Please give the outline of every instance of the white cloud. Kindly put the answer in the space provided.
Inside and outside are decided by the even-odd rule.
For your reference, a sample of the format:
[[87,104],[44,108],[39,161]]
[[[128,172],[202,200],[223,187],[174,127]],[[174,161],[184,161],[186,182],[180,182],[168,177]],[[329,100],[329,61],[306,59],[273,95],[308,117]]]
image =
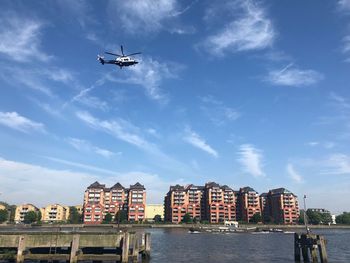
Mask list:
[[55,170],[35,165],[7,160],[0,158],[0,192],[2,193],[1,198],[7,202],[16,204],[31,203],[41,206],[53,203],[61,203],[65,205],[75,205],[82,204],[83,200],[83,194],[85,189],[89,184],[98,179],[98,177],[89,174],[64,170]]
[[51,69],[40,70],[40,72],[44,75],[46,75],[48,79],[58,82],[61,82],[65,84],[71,84],[72,80],[73,82],[74,80],[73,74],[69,71],[65,69],[57,68],[49,68]]
[[49,60],[51,57],[40,50],[40,38],[42,26],[42,23],[38,21],[23,18],[23,17],[16,14],[8,13],[6,14],[2,13],[0,20],[0,53],[1,53],[14,60],[22,62],[26,62],[34,59],[35,60],[43,61],[44,62]]
[[0,124],[4,125],[13,129],[19,130],[19,131],[27,133],[34,131],[45,132],[45,128],[44,124],[37,122],[31,120],[25,117],[20,115],[16,112],[0,112]]
[[93,128],[103,131],[119,139],[135,146],[144,150],[151,152],[156,152],[158,151],[157,147],[153,144],[147,141],[139,135],[137,133],[138,128],[126,121],[122,119],[107,121],[109,120],[100,120],[94,117],[87,112],[77,112],[76,115],[77,117]]
[[241,115],[238,111],[230,107],[226,106],[223,102],[216,99],[212,96],[209,95],[201,98],[202,103],[201,108],[201,109],[209,118],[214,124],[220,126],[224,124],[229,121],[234,121],[238,119]]
[[[119,182],[126,187],[139,181],[140,183],[145,185],[147,193],[147,203],[163,203],[163,197],[171,184],[184,183],[183,179],[178,179],[171,181],[165,180],[156,174],[151,174],[138,171],[132,171],[124,173],[114,172],[107,177],[105,171],[93,170],[93,174],[68,170],[47,168],[42,166],[8,160],[0,158],[0,191],[2,200],[12,204],[32,203],[40,207],[55,203],[59,203],[65,205],[79,205],[83,203],[83,197],[86,187],[97,180],[101,183],[106,184],[107,187]],[[73,163],[66,161],[66,165],[81,168]],[[102,172],[104,176],[97,175]]]
[[350,156],[341,153],[337,153],[329,156],[322,164],[323,168],[321,172],[323,174],[346,174],[350,175]]
[[113,152],[106,149],[104,149],[97,147],[93,145],[87,141],[75,138],[67,138],[66,141],[76,149],[83,152],[93,152],[106,158],[110,158],[116,155],[116,154],[120,155],[121,154],[120,152],[116,153]]
[[243,170],[247,173],[252,175],[255,177],[261,177],[266,175],[263,171],[262,166],[263,166],[262,162],[263,158],[262,151],[249,144],[244,144],[242,145],[241,145],[238,153],[239,155],[238,162],[243,166]]
[[54,92],[53,92],[57,85],[55,84],[64,84],[70,88],[76,86],[76,81],[73,75],[69,70],[61,68],[53,67],[36,67],[31,65],[18,67],[14,66],[2,65],[0,63],[0,78],[2,79],[10,85],[16,88],[21,88],[25,87],[29,88],[33,90],[39,91],[51,97],[54,97]]
[[294,180],[295,182],[300,183],[303,181],[302,177],[299,173],[298,174],[295,170],[292,164],[289,163],[286,168],[288,174],[290,178]]
[[178,24],[174,29],[174,22],[179,22],[175,19],[188,10],[192,5],[192,4],[181,10],[178,0],[160,0],[156,1],[150,0],[140,0],[126,1],[120,0],[118,1],[110,1],[109,7],[111,20],[116,19],[123,29],[123,30],[129,34],[144,34],[156,32],[163,30],[168,30],[174,33],[183,34],[186,28],[182,29]]
[[343,11],[350,11],[350,0],[339,0],[338,3],[339,8]]
[[62,16],[64,16],[64,18],[67,18],[67,14],[69,15],[68,18],[72,17],[75,21],[77,21],[82,28],[85,29],[90,25],[96,23],[96,22],[92,15],[92,9],[87,1],[77,0],[73,1],[67,0],[60,0],[56,2],[58,6],[61,10],[62,12]]
[[312,147],[320,146],[326,149],[331,149],[335,147],[336,145],[336,143],[329,141],[322,142],[312,141],[313,142],[309,142],[306,144]]
[[149,57],[143,57],[139,59],[139,64],[133,67],[130,67],[120,72],[123,76],[121,77],[116,77],[110,74],[106,75],[106,79],[110,81],[121,83],[125,83],[129,84],[138,85],[144,88],[146,93],[151,99],[164,103],[168,103],[168,95],[163,92],[161,88],[162,83],[165,79],[172,78],[176,78],[178,71],[182,68],[180,65],[173,63],[162,63],[155,60]]
[[280,70],[274,70],[270,71],[266,81],[268,81],[274,85],[283,86],[293,86],[298,87],[305,86],[309,86],[317,83],[323,79],[323,75],[320,73],[316,71],[312,70],[303,70],[296,68],[292,68],[291,64]]
[[187,128],[185,132],[186,132],[186,134],[183,139],[188,143],[194,146],[195,147],[200,149],[206,152],[216,158],[218,157],[218,155],[217,151],[213,149],[210,145],[207,144],[205,140],[200,137],[197,133],[193,131],[189,128]]
[[221,56],[226,52],[236,52],[256,50],[261,50],[272,46],[275,36],[275,32],[271,20],[267,16],[265,10],[254,1],[236,1],[234,6],[232,3],[226,5],[232,14],[241,14],[239,18],[235,19],[224,26],[222,30],[208,37],[203,44],[198,45],[205,48],[210,54]]

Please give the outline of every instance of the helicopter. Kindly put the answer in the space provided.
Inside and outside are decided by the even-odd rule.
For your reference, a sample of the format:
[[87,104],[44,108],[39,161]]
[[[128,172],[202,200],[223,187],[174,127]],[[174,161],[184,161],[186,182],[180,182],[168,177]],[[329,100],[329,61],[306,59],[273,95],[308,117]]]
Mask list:
[[121,53],[122,55],[109,52],[105,52],[105,54],[116,56],[117,57],[113,60],[105,60],[103,56],[98,55],[97,58],[97,59],[102,65],[107,64],[114,64],[120,67],[120,68],[124,67],[138,64],[139,62],[134,59],[130,58],[130,56],[141,54],[141,52],[138,52],[125,55],[124,52],[123,46],[121,44]]

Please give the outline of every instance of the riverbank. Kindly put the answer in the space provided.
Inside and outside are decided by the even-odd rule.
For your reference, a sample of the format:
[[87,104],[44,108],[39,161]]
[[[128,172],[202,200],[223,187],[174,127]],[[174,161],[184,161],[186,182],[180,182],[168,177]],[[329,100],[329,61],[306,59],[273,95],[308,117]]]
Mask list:
[[[22,230],[31,229],[43,230],[48,230],[51,228],[74,229],[72,230],[84,229],[86,230],[91,229],[98,229],[103,230],[114,229],[118,229],[118,225],[116,224],[87,225],[81,224],[53,224],[31,225],[25,225],[21,224],[19,225],[9,224],[11,225],[4,224],[0,224],[0,231]],[[125,229],[140,228],[189,228],[194,226],[197,227],[219,227],[224,225],[214,224],[120,224],[119,228]],[[272,228],[285,230],[288,229],[305,229],[305,225],[288,225],[266,224],[240,224],[238,228],[253,228],[268,229]],[[309,225],[309,229],[350,229],[350,225]]]

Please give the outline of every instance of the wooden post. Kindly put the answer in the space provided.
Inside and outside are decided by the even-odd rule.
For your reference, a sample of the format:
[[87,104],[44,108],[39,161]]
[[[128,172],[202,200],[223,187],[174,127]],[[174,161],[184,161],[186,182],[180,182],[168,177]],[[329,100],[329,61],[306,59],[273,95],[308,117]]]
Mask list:
[[318,245],[320,257],[321,263],[328,263],[326,248],[326,241],[323,236],[319,236],[319,234],[317,237],[318,241]]
[[150,233],[145,233],[145,252],[144,254],[146,258],[150,258],[151,244]]
[[16,262],[19,263],[23,263],[24,261],[24,257],[23,252],[25,249],[25,236],[20,236],[19,239],[17,251],[17,255]]
[[134,234],[132,245],[133,243],[133,248],[132,255],[133,261],[137,262],[139,251],[139,241],[136,235],[134,233],[133,236]]
[[80,236],[79,234],[75,234],[74,233],[73,238],[71,245],[70,262],[73,263],[79,262],[78,261],[78,256],[79,244]]
[[303,258],[304,262],[310,262],[308,250],[309,250],[308,247],[307,242],[308,244],[307,235],[308,234],[302,234],[301,237],[301,245]]
[[126,232],[125,231],[123,239],[122,252],[122,262],[125,263],[123,262],[128,262],[129,250],[129,234],[130,233]]
[[312,263],[318,263],[318,252],[317,254],[318,246],[314,244],[310,247],[311,256],[312,260]]
[[301,262],[300,245],[300,235],[297,233],[295,233],[294,236],[294,254],[295,262]]

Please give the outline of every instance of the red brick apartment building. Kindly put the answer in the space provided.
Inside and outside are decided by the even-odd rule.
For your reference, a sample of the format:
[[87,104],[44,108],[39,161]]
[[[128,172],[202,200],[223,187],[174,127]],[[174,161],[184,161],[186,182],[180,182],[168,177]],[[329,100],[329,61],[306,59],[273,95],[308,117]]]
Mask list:
[[104,185],[97,182],[95,182],[86,188],[84,195],[83,220],[85,224],[101,224],[106,214],[108,213],[112,214],[113,220],[118,211],[122,210],[127,212],[129,221],[143,221],[145,217],[144,214],[145,208],[146,192],[144,186],[139,183],[132,185],[131,184],[129,189],[124,187],[119,183],[117,183],[113,186],[109,188]]
[[240,189],[237,194],[237,220],[246,222],[250,222],[251,219],[253,215],[257,213],[261,215],[261,210],[259,196],[258,194],[253,188],[249,187],[243,187],[245,188],[240,188]]
[[178,185],[170,186],[169,192],[165,195],[165,220],[174,223],[180,223],[186,213],[190,214],[192,219],[201,220],[206,220],[212,223],[218,223],[227,220],[235,220],[235,202],[234,191],[227,186],[221,186],[213,182],[212,183],[208,183],[204,186],[197,186],[193,185],[183,186]]
[[235,198],[234,191],[226,185],[222,186],[214,182],[210,182],[205,185],[205,205],[206,209],[205,218],[207,220],[211,223],[218,223],[226,221],[236,220],[236,211]]
[[267,209],[270,219],[269,221],[273,221],[273,223],[286,224],[296,224],[300,215],[299,207],[298,203],[297,196],[288,190],[284,188],[276,188],[278,189],[273,189],[268,192],[267,197],[267,203],[265,209]]

